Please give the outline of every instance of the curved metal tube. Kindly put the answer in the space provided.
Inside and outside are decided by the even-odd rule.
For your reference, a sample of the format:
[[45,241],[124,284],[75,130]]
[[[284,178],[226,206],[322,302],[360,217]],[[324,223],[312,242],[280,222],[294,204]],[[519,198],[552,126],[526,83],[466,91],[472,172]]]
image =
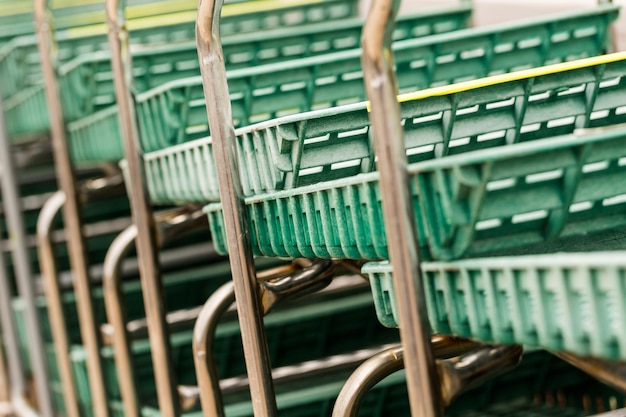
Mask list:
[[124,146],[124,155],[127,162],[129,182],[128,189],[133,222],[137,229],[136,248],[149,332],[159,407],[163,417],[176,417],[181,413],[177,397],[175,376],[173,369],[168,328],[166,322],[166,310],[158,255],[156,230],[152,210],[145,187],[143,159],[140,155],[138,133],[134,111],[133,99],[130,89],[132,78],[132,66],[128,43],[128,33],[125,26],[124,5],[123,0],[106,0],[109,45],[111,50],[111,60],[120,125]]
[[[444,360],[438,359],[437,364],[441,379],[444,383],[441,387],[441,396],[445,405],[449,405],[455,397],[465,390],[510,369],[518,364],[523,350],[520,346],[482,346],[469,340],[448,336],[433,336],[432,342],[433,352],[437,358],[460,355],[464,356]],[[333,410],[332,417],[357,417],[363,400],[369,390],[386,377],[403,368],[405,360],[404,350],[402,346],[398,345],[378,353],[366,361],[356,369],[344,385],[338,397]]]
[[465,355],[437,362],[438,369],[441,382],[441,396],[445,406],[449,406],[456,397],[468,389],[479,385],[517,366],[522,358],[523,348],[519,345],[505,345],[491,346],[487,345]]
[[0,176],[3,196],[2,205],[4,206],[11,246],[12,257],[14,261],[14,275],[20,297],[24,303],[24,316],[29,343],[28,348],[32,364],[32,369],[36,390],[36,395],[42,417],[53,417],[54,413],[52,402],[52,397],[49,385],[49,375],[40,322],[35,299],[34,282],[24,221],[22,200],[20,195],[15,163],[7,130],[2,97],[0,97]]
[[[141,414],[135,379],[127,315],[122,288],[121,273],[122,262],[136,240],[138,234],[136,225],[131,225],[119,235],[115,239],[110,246],[105,257],[103,268],[103,286],[106,312],[109,324],[107,330],[113,333],[111,338],[115,353],[115,363],[125,412],[128,417],[139,417]],[[196,230],[200,226],[208,227],[201,210],[196,210],[194,206],[172,210],[159,214],[156,221],[157,239],[160,245],[167,243],[191,230]],[[149,322],[146,319],[146,326],[150,333]],[[165,319],[167,324],[167,314]]]
[[82,219],[74,171],[68,148],[62,107],[55,75],[55,65],[53,51],[50,16],[47,0],[34,0],[34,12],[40,58],[51,130],[51,138],[55,163],[55,169],[60,189],[65,193],[66,202],[63,206],[63,215],[67,236],[69,258],[75,285],[77,308],[82,339],[87,351],[87,365],[89,382],[95,417],[108,417],[109,413],[102,362],[100,354],[100,343],[91,290],[91,283],[88,270],[88,258],[82,230]]
[[202,309],[194,327],[193,340],[194,361],[203,413],[205,416],[224,417],[223,403],[216,363],[212,350],[216,328],[221,317],[235,301],[234,283],[232,281],[225,284],[212,294]]
[[[281,302],[294,297],[298,297],[313,292],[317,291],[327,286],[333,278],[335,267],[333,262],[329,260],[321,260],[314,262],[309,262],[303,266],[301,271],[291,273],[283,276],[274,274],[279,277],[260,283],[261,302],[264,315],[268,314],[273,308]],[[280,268],[276,272],[280,273]]]
[[[222,396],[215,358],[213,354],[213,345],[217,326],[222,316],[235,301],[235,285],[233,281],[225,284],[212,294],[202,308],[194,326],[193,341],[194,361],[199,388],[198,392],[204,416],[223,417],[224,413]],[[281,267],[272,268],[264,274],[267,280],[260,283],[260,291],[262,295],[264,314],[268,314],[278,303],[294,296],[301,296],[321,289],[331,282],[334,271],[334,262],[327,260],[312,262],[308,262],[301,266],[302,270],[284,276],[285,269]]]
[[5,361],[5,357],[2,338],[2,333],[0,330],[0,416],[9,415],[11,414],[9,380],[7,369]]
[[626,363],[619,361],[610,361],[592,357],[583,357],[567,352],[551,352],[557,357],[569,363],[602,382],[626,394]]
[[209,230],[208,222],[204,213],[201,207],[197,207],[193,205],[179,208],[160,213],[155,216],[155,221],[157,242],[157,246],[161,246],[175,239],[188,232],[204,229]]
[[277,415],[277,409],[266,338],[256,280],[256,273],[251,251],[248,220],[244,213],[244,203],[239,171],[235,137],[223,55],[220,37],[220,16],[223,0],[201,0],[199,5],[196,28],[196,38],[209,124],[211,129],[216,168],[218,176],[220,197],[223,206],[224,222],[236,297],[247,372],[250,379],[250,390],[255,417],[268,417]]
[[126,192],[124,180],[122,175],[118,173],[103,177],[91,179],[86,181],[80,185],[80,191],[79,196],[81,203],[85,204],[90,202],[106,200],[115,197],[123,196]]
[[67,328],[60,287],[52,238],[53,224],[66,201],[66,196],[62,191],[58,191],[49,198],[42,208],[37,220],[37,233],[38,253],[43,284],[51,330],[60,377],[63,388],[63,395],[66,411],[68,417],[81,417],[70,357],[70,343],[67,333]]
[[134,243],[137,235],[137,228],[133,224],[116,237],[109,247],[104,260],[103,269],[103,286],[105,306],[107,319],[113,330],[112,344],[114,349],[114,358],[124,411],[127,417],[137,417],[141,415],[135,379],[131,348],[131,344],[126,325],[127,317],[121,282],[121,268],[122,262]]
[[6,267],[4,257],[0,255],[0,332],[4,337],[5,344],[10,377],[10,391],[12,414],[21,417],[40,417],[38,413],[26,402],[27,388],[23,371],[24,369],[19,347],[17,334],[13,312],[11,308],[11,291]]
[[340,391],[333,409],[332,417],[357,417],[363,400],[368,391],[376,385],[381,380],[404,367],[403,347],[399,345],[383,351],[373,356],[362,364],[353,372]]
[[393,267],[393,282],[396,289],[396,303],[398,308],[401,339],[406,353],[407,382],[412,415],[423,417],[441,416],[443,408],[438,391],[439,383],[430,343],[430,331],[421,274],[418,236],[415,231],[412,203],[409,194],[406,154],[404,148],[399,105],[396,98],[397,92],[391,46],[393,23],[400,0],[373,0],[363,32],[362,43],[362,63],[367,95],[371,103],[370,119],[380,176],[380,184],[385,226],[388,238],[389,257]]

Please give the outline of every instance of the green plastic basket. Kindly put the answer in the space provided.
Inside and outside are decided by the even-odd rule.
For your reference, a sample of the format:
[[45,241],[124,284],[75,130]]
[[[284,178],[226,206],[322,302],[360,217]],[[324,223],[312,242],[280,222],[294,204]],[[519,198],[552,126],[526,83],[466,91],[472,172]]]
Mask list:
[[[358,0],[303,0],[292,4],[281,0],[260,2],[253,0],[245,2],[224,6],[224,17],[221,29],[223,35],[250,32],[287,26],[292,26],[356,16],[358,12]],[[132,34],[131,39],[132,44],[161,44],[195,39],[195,14],[198,6],[191,1],[173,2],[168,0],[160,3],[159,8],[149,4],[145,11],[140,8],[134,13],[131,6],[128,11],[129,19],[127,25]],[[36,37],[33,35],[15,38],[0,49],[0,77],[3,81],[2,93],[4,97],[8,97],[30,86],[41,84],[41,77]],[[108,50],[107,33],[103,8],[100,6],[95,22],[100,24],[83,27],[86,14],[80,7],[72,17],[73,27],[59,31],[55,34],[58,46],[58,59],[60,63],[66,62],[84,53]],[[188,12],[179,16],[180,12]]]
[[[258,101],[253,96],[268,83],[281,83],[286,77],[302,77],[316,72],[315,66],[324,65],[333,69],[328,60],[329,52],[348,49],[351,62],[358,59],[358,45],[362,24],[361,20],[349,20],[343,23],[318,24],[307,27],[268,32],[261,37],[241,36],[224,39],[225,58],[231,69],[249,65],[251,69],[238,69],[230,72],[233,97],[249,97],[243,101]],[[178,143],[203,136],[208,132],[201,81],[199,77],[177,80],[138,95],[136,99],[141,135],[147,150],[162,147],[152,142]],[[111,107],[69,124],[69,141],[73,159],[78,162],[117,161],[123,158],[122,142],[119,133],[117,108]],[[192,45],[192,50],[180,50],[172,55],[170,49],[164,49],[158,55],[152,50],[139,53],[134,64],[139,73],[150,74],[136,77],[137,91],[156,85],[165,80],[198,73],[196,46]],[[397,40],[454,30],[464,26],[471,9],[465,6],[400,18],[395,35]],[[75,100],[76,104],[70,104],[76,94],[68,88],[66,92],[68,107],[81,106],[95,110],[94,102],[111,103],[114,99],[112,86],[102,81],[95,89],[100,91],[92,95],[92,90],[79,94],[88,101]],[[271,97],[286,109],[294,107],[293,90],[279,94],[287,99],[287,103],[280,101],[277,93]],[[235,115],[241,115],[238,124],[246,124],[253,115],[249,112],[258,110],[242,108]],[[335,67],[334,71],[343,76],[346,67]],[[149,71],[147,62],[153,62],[150,67],[161,72],[156,75]],[[79,88],[85,83],[74,77]],[[274,65],[260,66],[256,64],[274,62]],[[290,58],[290,65],[278,61]],[[297,58],[317,56],[309,59]],[[109,64],[102,61],[105,67]]]
[[[449,259],[542,242],[559,237],[575,236],[625,225],[624,215],[623,146],[624,129],[550,139],[538,139],[580,128],[626,121],[626,53],[602,57],[423,92],[402,103],[403,125],[409,159],[412,164],[409,169],[416,219],[426,259]],[[373,153],[368,134],[369,120],[364,104],[275,121],[240,134],[243,152],[251,139],[257,140],[263,133],[270,147],[263,156],[275,161],[264,166],[260,151],[253,154],[263,169],[254,172],[252,160],[244,153],[242,179],[247,200],[254,254],[267,256],[369,259],[388,259],[376,171]],[[220,204],[207,206],[214,241],[219,251],[226,251]],[[195,178],[188,173],[195,166],[188,164],[186,178]],[[285,190],[264,193],[269,187]]]
[[[11,137],[39,134],[48,130],[47,112],[31,113],[29,111],[45,109],[44,97],[36,39],[34,35],[15,39],[0,47],[0,77],[3,81],[2,93],[9,103],[7,125]],[[354,0],[325,0],[321,1],[307,0],[294,4],[278,0],[265,2],[249,1],[251,11],[246,11],[244,3],[230,5],[234,10],[228,9],[229,5],[225,6],[225,16],[220,29],[224,35],[238,34],[276,28],[343,19],[357,15],[358,2]],[[168,26],[164,31],[162,25],[150,25],[140,18],[135,25],[132,19],[127,23],[132,32],[131,40],[134,44],[149,45],[170,44],[195,38],[195,5],[189,16],[184,16],[183,23],[176,23],[181,18],[170,18],[163,20],[163,16],[157,16],[154,20]],[[106,38],[106,29],[102,24],[84,29],[76,28],[57,32],[58,62],[63,63],[83,54],[98,51],[108,51],[108,44]],[[83,90],[93,82],[82,77],[86,74],[78,74],[78,82]],[[107,82],[112,85],[109,72]],[[35,124],[29,121],[35,115]]]
[[[626,312],[623,307],[626,296],[626,265],[623,252],[597,252],[474,259],[445,263],[423,263],[422,268],[430,320],[434,331],[498,343],[515,343],[537,346],[556,351],[568,351],[581,355],[623,360],[626,356],[626,337],[622,329],[626,326]],[[398,318],[392,279],[392,268],[388,262],[366,264],[361,271],[370,277],[378,318],[384,326],[397,327]]]
[[[372,169],[372,152],[368,135],[369,118],[364,104],[339,110],[297,115],[264,124],[250,126],[237,130],[241,163],[247,169],[241,172],[245,195],[250,195],[352,175]],[[145,155],[147,186],[153,201],[161,203],[197,201],[206,202],[219,200],[210,138],[193,141],[177,146],[168,146],[208,134],[201,82],[193,85],[185,81],[140,95],[137,104],[144,150],[167,148]],[[263,110],[267,118],[279,115],[278,108],[298,112],[312,106],[337,104],[339,98],[364,98],[359,50],[351,54],[345,53],[274,66],[231,73],[230,87],[234,119],[239,123],[252,121]],[[484,51],[501,50],[525,43],[529,38],[540,39],[543,28],[570,27],[590,22],[580,14],[569,15],[561,20],[542,21],[498,28],[462,31],[420,39],[399,42],[395,51],[400,87],[426,86],[445,80],[449,82],[464,78],[475,71],[473,78],[492,73],[514,69],[512,61],[516,51],[493,55],[486,63],[483,56],[469,59],[477,44],[484,44]],[[408,124],[405,129],[410,148],[426,140],[415,137],[423,125],[439,138],[437,122],[442,123],[441,113],[476,99],[469,92],[460,104],[450,102],[449,96],[405,103],[403,109],[407,119],[430,115],[433,120]],[[549,48],[530,48],[538,55],[537,64],[560,55],[559,61],[573,56],[573,48],[586,45],[582,42],[573,45],[556,43]],[[83,142],[83,147],[102,139],[94,134],[106,130],[97,127],[95,121],[90,124],[84,123],[80,127],[92,129],[89,133],[71,143]],[[504,98],[513,94],[507,85],[496,93]],[[474,125],[487,131],[492,125],[492,119]],[[449,62],[449,56],[460,58],[469,57],[460,66],[457,61]],[[255,91],[265,91],[267,86],[269,94],[251,99]],[[549,43],[561,29],[542,39]],[[528,85],[528,91],[539,91],[543,87]],[[584,48],[577,53],[584,56],[593,52]],[[111,111],[111,119],[102,118],[99,122],[113,124]],[[433,94],[445,95],[448,90],[436,90]],[[335,81],[327,86],[321,82],[329,78]],[[78,136],[78,124],[69,128]],[[499,112],[510,111],[511,106],[504,106]],[[412,69],[415,62],[425,66]],[[106,144],[117,143],[111,137]],[[85,157],[99,155],[94,151]],[[581,83],[591,81],[581,77]]]
[[[294,27],[286,27],[255,33],[247,33],[223,37],[222,45],[225,63],[229,69],[252,67],[274,62],[278,62],[358,48],[364,21],[360,18],[348,18],[341,20],[320,22]],[[67,121],[76,120],[115,104],[115,96],[111,73],[110,53],[102,52],[82,55],[60,68],[60,81],[64,112]],[[145,91],[171,81],[200,75],[196,42],[186,42],[174,45],[168,44],[158,47],[150,46],[133,49],[134,84],[137,91]],[[399,40],[465,28],[472,10],[468,4],[428,13],[399,17],[394,39]]]

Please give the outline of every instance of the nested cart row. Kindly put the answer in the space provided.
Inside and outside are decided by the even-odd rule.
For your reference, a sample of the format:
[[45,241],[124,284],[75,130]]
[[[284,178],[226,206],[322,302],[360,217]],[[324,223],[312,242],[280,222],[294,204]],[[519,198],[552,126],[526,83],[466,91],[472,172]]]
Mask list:
[[[621,358],[621,252],[589,252],[619,249],[623,219],[622,154],[624,108],[623,53],[591,58],[606,51],[618,8],[612,5],[492,28],[465,29],[471,10],[469,5],[399,19],[396,30],[383,29],[398,2],[376,1],[363,35],[355,1],[256,1],[227,5],[207,0],[200,5],[194,45],[193,4],[107,4],[109,39],[94,4],[60,6],[46,23],[44,2],[34,3],[39,36],[9,39],[0,55],[0,69],[9,136],[21,161],[23,202],[37,219],[37,244],[43,284],[38,286],[24,267],[34,220],[18,225],[7,207],[9,232],[24,236],[15,264],[23,296],[2,312],[3,328],[19,317],[22,356],[37,359],[29,365],[39,383],[40,411],[46,415],[45,394],[53,388],[57,412],[66,415],[176,415],[181,412],[213,415],[291,415],[329,415],[341,387],[357,364],[374,355],[347,380],[333,413],[356,413],[364,391],[383,374],[406,365],[409,394],[414,414],[420,388],[424,413],[438,416],[444,403],[450,415],[531,413],[577,415],[622,407],[623,397],[545,353],[526,353],[520,369],[487,383],[519,362],[522,343],[551,349],[567,361],[620,390],[619,365],[605,360]],[[365,401],[364,415],[409,414],[403,374],[384,381]],[[413,201],[412,222],[387,235],[395,209],[388,192],[410,174],[398,201]],[[51,137],[60,189],[39,209],[56,186],[41,181],[41,165],[49,167],[47,131]],[[235,319],[217,326],[218,319],[237,298],[244,352]],[[362,278],[347,278],[366,261],[394,261],[364,266],[374,293],[374,304]],[[378,52],[384,35],[394,42],[395,66]],[[374,307],[383,324],[401,327],[402,347],[384,345],[398,341],[398,333],[378,326],[372,316]],[[3,183],[3,200],[18,200],[15,180]],[[277,303],[309,291],[315,294],[271,313]],[[393,158],[385,157],[377,142],[401,144]],[[64,233],[51,234],[59,209],[64,208]],[[67,258],[54,256],[54,242],[68,241]],[[543,257],[527,255],[564,250],[586,253]],[[418,249],[429,262],[401,261]],[[186,206],[153,215],[151,205]],[[404,323],[409,318],[425,324],[420,335]],[[58,262],[72,270],[69,281],[56,272]],[[39,322],[44,323],[43,342],[32,344]],[[423,307],[441,336],[431,337]],[[124,260],[136,239],[138,261]],[[212,247],[231,254],[230,269]],[[515,71],[582,58],[589,59],[519,72]],[[47,354],[53,372],[48,382],[43,361]],[[201,206],[207,204],[212,243]],[[122,159],[127,192],[116,165]],[[459,392],[473,385],[482,386],[457,399]],[[387,182],[395,163],[399,181]],[[438,379],[455,382],[439,392]],[[397,88],[405,93],[394,113]],[[250,249],[259,257],[256,277]],[[15,5],[21,19],[30,8]],[[96,178],[78,187],[77,177]],[[45,290],[35,305],[32,292]],[[486,398],[477,408],[469,398]],[[427,298],[415,298],[424,284]],[[368,68],[368,58],[383,58]],[[49,24],[63,29],[52,35]]]

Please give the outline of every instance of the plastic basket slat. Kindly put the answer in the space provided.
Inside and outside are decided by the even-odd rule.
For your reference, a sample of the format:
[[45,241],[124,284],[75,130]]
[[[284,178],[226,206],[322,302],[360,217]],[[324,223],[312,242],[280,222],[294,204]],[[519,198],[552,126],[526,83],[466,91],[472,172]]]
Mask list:
[[[626,189],[623,182],[626,128],[587,135],[559,137],[478,151],[412,164],[409,169],[416,218],[425,257],[444,260],[523,247],[556,239],[578,236],[626,226]],[[382,244],[385,233],[378,189],[378,172],[366,174],[247,198],[253,242],[253,250],[256,255],[286,257],[300,253],[325,258],[388,259],[386,245]],[[219,251],[226,251],[220,203],[208,205],[207,210],[215,244]],[[302,222],[301,234],[310,236],[307,249],[299,247],[303,240],[290,235],[281,238],[281,233],[297,222]],[[284,216],[275,209],[288,200],[294,209]],[[356,244],[354,230],[364,230]],[[331,221],[331,235],[323,233]],[[269,237],[269,244],[262,244],[266,233]]]
[[[322,178],[329,179],[366,171],[373,166],[372,152],[368,137],[369,122],[363,105],[356,105],[354,110],[320,113],[283,119],[277,123],[246,128],[239,130],[240,152],[250,173],[242,172],[246,195],[311,183]],[[470,114],[450,120],[455,126],[442,127],[443,113],[463,108],[464,103],[484,100],[483,108],[492,104],[496,97],[509,98],[521,88],[521,96],[526,88],[523,80],[506,86],[498,86],[482,94],[479,90],[465,94],[459,93],[457,101],[451,103],[449,90],[436,92],[447,96],[403,103],[406,138],[409,147],[424,146],[423,137],[437,138],[454,146],[460,129],[486,130],[485,125],[492,126],[496,112],[509,119],[504,127],[515,126],[521,129],[524,116],[521,104],[487,111],[485,123],[475,123],[475,114]],[[191,133],[185,120],[179,125],[170,125],[165,132],[153,126],[153,121],[160,121],[172,113],[172,105],[161,107],[149,104],[166,98],[174,90],[198,88],[191,96],[201,95],[199,79],[197,88],[186,84],[144,94],[139,97],[138,110],[142,132],[143,148],[148,151],[209,134],[206,123]],[[482,32],[466,31],[397,43],[396,52],[425,45],[437,50],[448,39],[462,51],[465,40],[473,34],[477,37],[494,37],[496,32]],[[146,154],[146,164],[164,166],[161,161],[194,147],[192,152],[210,151],[209,140],[201,140]],[[168,194],[151,195],[156,202],[189,201],[211,201],[217,199],[217,192],[208,194],[196,186],[190,187],[191,193],[181,196],[179,184]],[[249,112],[237,117],[237,109],[245,109],[239,103],[256,101],[247,99],[254,90],[256,77],[233,74],[229,80],[237,85],[239,79],[249,79],[246,89],[239,91],[231,89],[234,117],[238,122],[251,117]],[[275,80],[283,80],[282,75],[294,69],[307,68],[308,59],[279,67],[236,72],[245,75],[247,71],[258,75],[272,73]],[[196,182],[197,175],[182,179],[175,170],[161,173],[161,177]],[[283,99],[275,93],[273,105],[288,109],[298,105]],[[342,67],[340,56],[333,56],[324,59]],[[524,25],[526,37],[534,33],[534,25]],[[348,60],[360,66],[359,55],[355,53]],[[331,86],[334,91],[345,94],[340,84]],[[321,105],[314,97],[305,101],[313,105]],[[320,79],[310,79],[303,84],[320,83]],[[441,132],[451,132],[455,137],[443,137]],[[357,73],[357,81],[363,94],[362,81]],[[165,185],[151,187],[169,191]],[[341,146],[350,148],[350,152],[341,152]],[[192,110],[204,113],[204,109],[200,106]],[[268,109],[266,117],[277,116]],[[489,68],[474,77],[490,73]],[[148,177],[148,181],[159,181],[158,177]],[[335,79],[340,80],[343,73],[337,72]],[[215,182],[215,175],[210,175],[207,180]],[[519,114],[511,116],[513,106]],[[617,72],[624,70],[616,62]],[[315,73],[317,67],[313,66],[309,73]],[[316,95],[320,85],[312,89]],[[418,152],[412,159],[424,155]],[[357,159],[361,159],[362,166],[358,166]],[[602,119],[593,122],[601,125]],[[614,86],[605,90],[619,89]],[[475,137],[471,146],[478,142]],[[313,57],[312,62],[321,60]],[[215,185],[210,189],[218,190]],[[409,73],[415,72],[409,67]],[[613,101],[612,108],[617,108]]]
[[[624,359],[626,355],[626,339],[622,331],[626,318],[623,301],[626,296],[626,266],[623,252],[597,252],[593,253],[560,254],[476,259],[446,263],[425,263],[422,267],[431,324],[434,330],[496,343],[519,343],[557,351],[565,350],[581,355],[588,355],[609,359]],[[378,317],[382,324],[396,328],[398,317],[392,279],[392,266],[387,262],[366,264],[362,272],[370,277]]]
[[[322,1],[306,1],[295,4],[280,2],[259,3],[255,9],[258,13],[252,15],[236,4],[241,10],[231,10],[226,4],[224,21],[221,28],[223,35],[241,34],[251,31],[278,28],[310,22],[315,23],[330,21],[355,16],[357,12],[357,2],[353,0],[324,0]],[[23,90],[29,88],[43,89],[40,72],[37,45],[35,36],[27,36],[14,39],[0,47],[0,79],[4,80],[2,91],[3,96],[8,98],[16,94],[23,100],[30,97],[18,94]],[[161,22],[168,25],[168,30],[163,30],[160,25],[140,23],[149,20],[138,16],[140,24],[134,24],[132,18],[129,22],[129,27],[132,31],[132,43],[145,46],[171,43],[194,39],[195,35],[195,10],[195,4],[182,24],[171,20]],[[79,56],[108,50],[105,24],[100,24],[92,27],[68,29],[57,33],[58,49],[58,60],[62,63]],[[93,89],[94,80],[89,78],[85,67],[78,67],[70,84],[79,91],[84,90],[88,99],[94,100],[96,107],[114,103],[114,98],[110,71],[106,74],[110,64],[106,52],[104,61],[100,57],[100,71],[104,73],[106,94],[97,94]],[[64,94],[67,87],[61,89],[64,103],[68,109],[69,121],[77,117],[76,112],[87,106],[94,106],[94,103],[86,104],[83,95],[73,98],[76,89]],[[48,129],[35,130],[39,125],[31,126],[27,123],[19,123],[19,119],[8,119],[10,132],[39,133]],[[25,118],[30,106],[16,99],[16,111],[22,110]],[[148,73],[144,77],[155,83],[165,81],[163,77]],[[94,62],[91,71],[97,71],[98,62]],[[188,58],[195,50],[189,49]],[[174,73],[181,68],[173,66]],[[62,88],[67,83],[62,79]],[[105,21],[103,16],[99,21]]]
[[[224,6],[224,17],[221,29],[223,35],[300,25],[309,22],[322,22],[356,16],[358,12],[358,2],[354,0],[324,0],[320,1],[306,0],[292,4],[279,0],[264,2],[250,1],[246,4],[233,4]],[[170,8],[166,2],[158,7],[149,7],[144,11],[133,13],[130,9],[128,26],[133,34],[131,42],[137,44],[157,44],[195,39],[195,14],[198,5],[191,2],[170,2]],[[38,53],[35,35],[17,38],[6,44],[0,51],[0,78],[7,81],[7,86],[3,86],[3,94],[6,98],[32,83],[40,84]],[[60,62],[65,62],[77,56],[90,52],[108,50],[104,10],[99,11],[98,16],[94,21],[101,24],[83,27],[86,14],[81,12],[82,7],[72,15],[72,24],[61,26],[76,26],[57,32],[58,52]],[[182,10],[188,13],[181,22],[177,22],[176,13]],[[167,25],[169,30],[163,30],[163,25]]]
[[[626,62],[622,53],[601,58],[577,62],[575,70],[566,66],[547,67],[536,73],[520,73],[509,76],[425,91],[414,97],[407,97],[402,104],[403,126],[409,162],[416,162],[442,156],[574,132],[575,128],[596,127],[626,121]],[[246,195],[261,194],[270,191],[290,188],[372,171],[374,157],[369,138],[369,118],[364,104],[289,117],[239,130],[240,156],[247,169],[241,172]],[[161,166],[180,152],[207,153],[211,150],[210,140],[199,140],[146,155],[147,164]],[[159,201],[178,200],[209,201],[216,198],[217,194],[208,194],[194,186],[194,193],[184,196],[176,193],[152,196]],[[214,184],[212,190],[217,191],[214,175],[208,176],[204,173],[181,179],[190,182],[199,177]],[[181,176],[175,170],[159,173],[164,177],[178,180]],[[573,99],[585,104],[570,106]]]
[[[174,81],[166,88],[157,88],[154,94],[148,93],[146,99],[138,98],[137,109],[142,137],[149,138],[147,150],[164,147],[173,142],[177,143],[204,136],[208,130],[202,85],[198,76],[195,80]],[[250,66],[278,61],[287,58],[282,54],[267,54],[267,40],[276,46],[282,44],[281,50],[297,50],[297,54],[291,52],[288,58],[293,59],[323,54],[348,48],[360,38],[362,20],[353,19],[343,22],[312,25],[308,27],[284,29],[266,33],[262,36],[236,36],[224,38],[224,49],[227,61],[238,61],[231,68]],[[134,66],[140,70],[135,72],[138,90],[161,84],[166,79],[176,79],[198,73],[196,48],[194,44],[189,47],[177,48],[168,47],[157,49],[152,48],[137,52],[134,58]],[[110,80],[104,79],[88,89],[83,88],[84,84],[81,61],[94,65],[93,71],[106,74],[110,65],[105,55],[94,63],[86,57],[69,64],[65,69],[68,75],[62,78],[64,85],[64,106],[71,114],[70,120],[99,109],[112,99],[113,92]],[[234,96],[244,97],[234,104],[235,114],[239,119],[238,124],[246,124],[267,102],[276,107],[276,95],[254,98],[254,106],[243,96],[267,87],[273,88],[279,79],[287,85],[292,78],[296,83],[303,77],[310,77],[312,73],[307,64],[302,70],[293,69],[287,70],[278,65],[254,71],[255,75],[251,77],[249,71],[240,72],[245,76],[236,76],[231,82]],[[446,10],[412,16],[406,16],[399,20],[400,28],[397,39],[416,33],[438,33],[442,30],[463,28],[471,9],[465,5]],[[312,106],[300,100],[301,90],[294,92],[281,92],[281,100],[287,100],[287,109],[297,104],[301,110]],[[92,141],[106,142],[121,151],[118,129],[106,130],[99,127],[100,131],[110,133],[107,138],[93,138]],[[94,151],[77,157],[84,161],[99,161],[103,158]],[[171,62],[187,62],[185,71],[178,70]],[[70,141],[73,145],[78,140],[79,132],[73,138],[74,126],[70,130]],[[241,54],[240,49],[246,49],[246,61],[236,57]],[[163,73],[155,77],[153,69],[157,67]],[[104,119],[94,116],[92,123],[103,122]],[[352,39],[351,43],[344,45],[341,39]],[[119,152],[113,160],[121,158],[123,153]],[[275,74],[276,68],[280,68],[280,77]],[[343,73],[339,67],[333,71]]]
[[[302,26],[281,28],[257,33],[226,36],[223,40],[224,59],[229,69],[242,68],[357,48],[363,23],[362,19],[353,18],[336,21],[320,22]],[[108,53],[94,53],[80,56],[60,69],[60,81],[64,98],[63,103],[67,120],[75,120],[107,106],[114,101],[114,90],[111,77],[110,58]],[[197,52],[195,42],[187,42],[178,44],[137,48],[133,52],[134,82],[138,91],[145,91],[170,81],[199,75]],[[460,6],[426,14],[406,16],[399,19],[396,39],[405,39],[416,31],[412,28],[421,28],[423,33],[440,33],[441,28],[457,29],[464,28],[472,9],[467,6]]]

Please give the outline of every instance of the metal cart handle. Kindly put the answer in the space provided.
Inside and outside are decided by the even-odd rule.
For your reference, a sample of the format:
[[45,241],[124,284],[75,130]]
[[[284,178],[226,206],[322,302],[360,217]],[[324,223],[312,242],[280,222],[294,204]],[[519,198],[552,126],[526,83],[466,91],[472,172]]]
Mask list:
[[[199,388],[190,392],[199,395],[204,416],[221,417],[225,416],[218,372],[213,350],[216,329],[221,317],[235,301],[234,284],[230,282],[225,284],[212,295],[204,305],[194,327],[193,340],[194,360]],[[271,276],[260,284],[264,314],[268,314],[277,304],[289,298],[301,296],[322,289],[332,281],[335,268],[333,262],[328,260],[297,260],[292,264],[299,267],[285,275],[284,268],[273,268],[268,271]],[[259,282],[263,279],[259,275]]]
[[[75,178],[75,174],[67,143],[64,117],[56,79],[57,53],[56,43],[54,39],[49,0],[34,0],[34,12],[38,46],[50,125],[51,139],[55,162],[55,170],[60,190],[64,193],[66,200],[62,207],[65,224],[70,261],[77,297],[77,308],[82,340],[88,352],[87,363],[89,383],[96,417],[108,417],[107,395],[104,384],[105,380],[100,352],[100,343],[88,269],[87,249],[84,241],[80,203],[78,199],[79,193]],[[76,405],[72,404],[72,412],[76,412]],[[69,401],[75,400],[66,395],[65,399]]]
[[406,154],[404,150],[403,133],[400,121],[400,109],[396,98],[397,91],[391,47],[394,20],[401,0],[373,0],[362,36],[362,63],[367,96],[371,104],[370,120],[380,175],[380,184],[385,226],[388,238],[389,257],[393,267],[393,282],[396,289],[401,339],[405,354],[405,365],[411,410],[413,416],[433,417],[441,415],[443,409],[439,382],[430,341],[430,331],[421,274],[418,236],[415,232],[412,204],[409,194]]
[[[176,384],[172,361],[162,283],[158,258],[156,227],[147,192],[144,186],[145,171],[141,154],[132,93],[132,62],[129,46],[129,35],[126,27],[125,8],[125,0],[106,0],[106,9],[109,45],[111,50],[111,65],[114,77],[115,92],[124,147],[124,153],[128,166],[129,179],[128,188],[133,222],[137,229],[136,244],[142,288],[152,350],[152,360],[154,365],[159,407],[163,417],[175,417],[181,414],[176,389]],[[135,403],[132,398],[124,401],[131,409]]]
[[244,203],[238,163],[236,143],[223,54],[220,37],[220,15],[224,0],[201,0],[199,5],[196,29],[196,38],[209,124],[211,130],[221,201],[222,201],[227,240],[242,337],[247,372],[250,379],[250,386],[254,415],[258,417],[277,416],[277,409],[266,338],[263,324],[262,311],[251,250],[249,234],[248,220],[244,213]]

